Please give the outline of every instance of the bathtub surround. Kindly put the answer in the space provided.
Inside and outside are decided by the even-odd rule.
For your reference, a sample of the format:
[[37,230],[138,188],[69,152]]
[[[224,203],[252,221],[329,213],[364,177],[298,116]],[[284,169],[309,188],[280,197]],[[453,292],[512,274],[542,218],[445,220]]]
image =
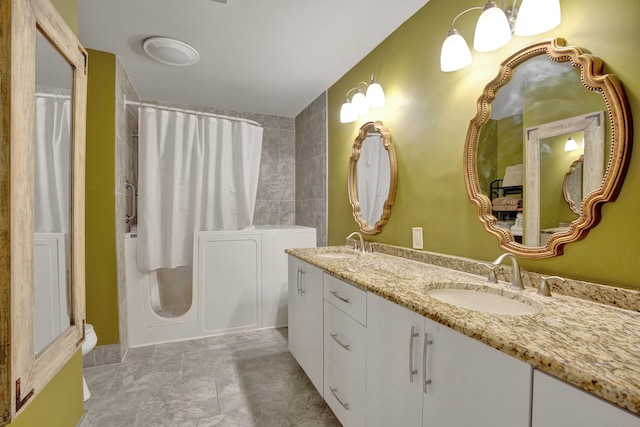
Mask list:
[[247,230],[204,231],[194,232],[193,257],[193,269],[182,273],[179,269],[160,269],[152,271],[141,271],[136,261],[138,238],[132,234],[125,235],[126,281],[129,345],[133,347],[205,337],[242,331],[277,327],[287,325],[287,284],[288,280],[286,247],[315,247],[315,229],[299,226],[255,226]]
[[[327,95],[325,91],[319,96],[295,118],[295,161],[296,165],[295,174],[295,224],[313,227],[317,229],[317,246],[326,246],[327,242]],[[345,164],[345,175],[347,169]]]

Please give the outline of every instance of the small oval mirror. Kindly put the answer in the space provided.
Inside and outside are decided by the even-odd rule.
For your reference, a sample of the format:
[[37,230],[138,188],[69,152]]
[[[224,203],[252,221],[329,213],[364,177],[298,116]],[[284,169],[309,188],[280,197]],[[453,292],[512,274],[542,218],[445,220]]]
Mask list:
[[397,176],[397,164],[394,146],[391,142],[390,132],[379,122],[368,122],[361,127],[358,135],[355,140],[349,165],[348,188],[350,202],[353,208],[353,215],[363,233],[373,235],[380,233],[382,228],[390,216],[390,210],[395,200]]

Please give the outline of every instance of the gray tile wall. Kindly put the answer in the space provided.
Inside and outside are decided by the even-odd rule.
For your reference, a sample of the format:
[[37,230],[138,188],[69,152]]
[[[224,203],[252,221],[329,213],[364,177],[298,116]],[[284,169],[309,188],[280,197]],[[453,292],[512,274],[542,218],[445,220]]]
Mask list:
[[[120,356],[123,357],[128,347],[125,279],[124,252],[124,234],[128,232],[130,227],[136,220],[127,222],[125,218],[127,214],[131,214],[133,209],[131,194],[125,187],[125,182],[137,183],[137,108],[127,108],[124,103],[125,100],[138,101],[138,97],[119,59],[116,59],[116,95],[115,121],[116,125],[115,164],[116,222],[116,260],[118,291],[118,311],[120,346]],[[97,346],[95,360],[97,365],[101,361],[107,363],[114,358],[97,356],[103,350]],[[106,350],[112,353],[114,349]]]
[[317,246],[327,246],[327,124],[327,104],[325,92],[317,98],[295,118],[296,169],[295,186],[295,224],[315,227],[317,231]]

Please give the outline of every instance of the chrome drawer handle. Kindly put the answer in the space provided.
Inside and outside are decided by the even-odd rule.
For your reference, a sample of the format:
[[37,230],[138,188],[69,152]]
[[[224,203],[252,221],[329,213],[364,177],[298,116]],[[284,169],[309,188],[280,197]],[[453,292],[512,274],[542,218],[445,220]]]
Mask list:
[[432,383],[431,379],[427,379],[427,368],[426,370],[427,362],[427,349],[429,345],[433,344],[433,341],[429,340],[428,333],[425,333],[424,336],[423,359],[423,376],[424,374],[423,391],[426,395],[428,392],[427,386]]
[[413,369],[413,358],[414,338],[415,338],[419,336],[418,332],[415,331],[415,326],[413,326],[412,325],[410,334],[409,357],[409,367],[410,379],[410,383],[413,383],[413,376],[418,373],[418,369]]
[[330,291],[330,294],[337,298],[345,303],[349,304],[350,302],[351,301],[347,298],[346,298],[339,296],[337,291]]
[[347,403],[345,403],[338,397],[337,392],[337,388],[334,388],[330,386],[330,390],[336,399],[341,405],[344,409],[348,411],[349,409],[349,404]]
[[301,269],[300,274],[300,295],[303,296],[306,292],[304,285],[305,284],[304,279],[305,271],[302,267]]
[[338,334],[330,333],[331,338],[343,348],[348,351],[349,351],[350,347],[350,345],[346,345],[344,344],[337,338]]

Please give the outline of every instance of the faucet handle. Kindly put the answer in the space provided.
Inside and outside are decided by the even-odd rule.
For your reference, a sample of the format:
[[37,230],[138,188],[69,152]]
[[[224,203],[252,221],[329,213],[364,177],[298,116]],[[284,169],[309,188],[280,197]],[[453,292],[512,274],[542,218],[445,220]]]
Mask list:
[[497,277],[495,271],[497,265],[490,263],[483,263],[481,264],[489,269],[487,280],[488,283],[497,284],[498,282]]
[[539,286],[537,294],[550,297],[551,295],[549,287],[547,283],[548,280],[552,280],[553,279],[558,280],[562,283],[564,283],[567,281],[565,279],[559,276],[547,276],[541,275],[541,282]]

